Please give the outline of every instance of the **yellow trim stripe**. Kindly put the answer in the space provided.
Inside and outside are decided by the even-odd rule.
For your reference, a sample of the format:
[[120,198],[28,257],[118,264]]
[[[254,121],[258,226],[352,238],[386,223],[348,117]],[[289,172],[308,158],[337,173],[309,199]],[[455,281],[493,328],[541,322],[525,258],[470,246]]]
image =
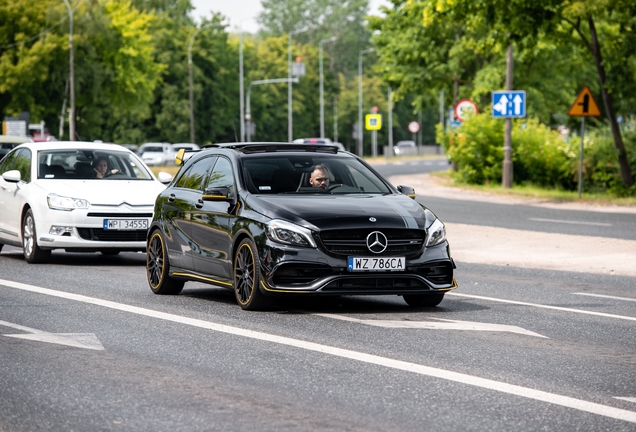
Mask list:
[[308,293],[311,291],[302,291],[286,290],[282,290],[269,288],[265,285],[264,281],[261,280],[261,284],[263,288],[267,291],[271,292],[284,293]]
[[181,272],[173,272],[173,276],[189,277],[198,279],[228,286],[232,287],[232,283],[225,282],[216,280],[214,279],[208,278],[193,274]]

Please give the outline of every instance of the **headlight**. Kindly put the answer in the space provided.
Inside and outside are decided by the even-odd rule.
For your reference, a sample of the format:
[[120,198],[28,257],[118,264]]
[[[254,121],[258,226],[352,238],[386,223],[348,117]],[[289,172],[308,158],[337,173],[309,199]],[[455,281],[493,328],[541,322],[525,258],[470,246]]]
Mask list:
[[312,237],[310,230],[292,223],[280,220],[273,220],[268,224],[267,234],[268,238],[273,241],[284,244],[289,245],[305,247],[317,247]]
[[428,237],[426,245],[427,247],[431,247],[440,244],[446,240],[446,233],[444,224],[438,219],[435,220],[428,229]]
[[89,208],[90,204],[87,200],[68,197],[61,196],[54,194],[49,194],[47,197],[48,205],[50,209],[69,211],[76,209],[85,209]]

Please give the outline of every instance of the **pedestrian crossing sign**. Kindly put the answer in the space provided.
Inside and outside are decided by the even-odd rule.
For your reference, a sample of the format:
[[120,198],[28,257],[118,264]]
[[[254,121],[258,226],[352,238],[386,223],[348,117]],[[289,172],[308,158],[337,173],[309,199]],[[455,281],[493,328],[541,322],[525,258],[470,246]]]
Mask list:
[[367,114],[365,117],[365,126],[366,130],[380,130],[382,126],[382,118],[380,114]]

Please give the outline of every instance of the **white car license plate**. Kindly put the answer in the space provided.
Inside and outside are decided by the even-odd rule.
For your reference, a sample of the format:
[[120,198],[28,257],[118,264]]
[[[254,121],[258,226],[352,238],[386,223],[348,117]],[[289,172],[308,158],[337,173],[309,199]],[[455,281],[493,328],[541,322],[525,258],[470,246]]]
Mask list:
[[404,271],[405,267],[405,257],[388,257],[384,258],[364,257],[348,257],[348,271]]
[[148,219],[104,219],[103,226],[105,230],[137,230],[148,229]]

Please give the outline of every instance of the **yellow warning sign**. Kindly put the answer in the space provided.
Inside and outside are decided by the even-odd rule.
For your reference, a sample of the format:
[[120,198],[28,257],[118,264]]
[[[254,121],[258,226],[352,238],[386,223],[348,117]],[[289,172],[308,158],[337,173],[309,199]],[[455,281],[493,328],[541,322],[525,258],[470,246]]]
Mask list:
[[366,130],[380,130],[382,126],[382,116],[379,114],[367,114],[365,117],[365,126]]
[[585,85],[568,111],[568,116],[591,117],[598,117],[602,115],[597,104],[588,86]]

